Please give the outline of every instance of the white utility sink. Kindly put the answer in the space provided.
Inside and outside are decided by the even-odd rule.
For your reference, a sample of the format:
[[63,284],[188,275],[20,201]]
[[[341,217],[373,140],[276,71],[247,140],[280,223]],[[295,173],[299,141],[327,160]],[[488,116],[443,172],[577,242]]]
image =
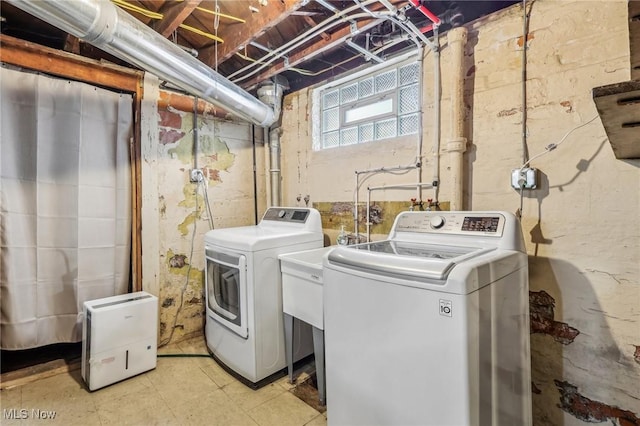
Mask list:
[[323,309],[323,288],[322,267],[323,257],[335,247],[326,247],[320,249],[316,249],[279,255],[281,263],[282,281],[283,311],[288,314],[305,322],[321,330],[324,330]]

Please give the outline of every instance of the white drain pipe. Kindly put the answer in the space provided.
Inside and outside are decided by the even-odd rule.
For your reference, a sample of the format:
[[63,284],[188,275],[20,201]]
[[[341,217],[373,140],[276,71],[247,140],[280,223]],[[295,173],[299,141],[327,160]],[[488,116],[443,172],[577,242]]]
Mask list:
[[280,124],[284,88],[282,84],[270,82],[261,86],[258,90],[258,95],[260,100],[272,108],[276,116],[276,122],[268,132],[266,128],[264,132],[265,138],[265,148],[267,143],[269,144],[268,157],[269,157],[268,174],[270,183],[268,193],[270,202],[270,206],[282,206],[281,183],[281,151],[280,138],[282,131]]
[[464,136],[464,71],[464,53],[467,36],[467,29],[464,27],[458,27],[448,31],[448,44],[451,50],[452,76],[451,111],[452,132],[446,147],[450,161],[452,193],[450,204],[450,211],[463,210],[463,173],[464,169],[463,154],[465,152],[467,139]]
[[47,1],[7,0],[13,5],[103,50],[161,78],[235,115],[259,126],[268,127],[276,121],[277,117],[272,109],[198,60],[109,1],[93,0],[51,0]]

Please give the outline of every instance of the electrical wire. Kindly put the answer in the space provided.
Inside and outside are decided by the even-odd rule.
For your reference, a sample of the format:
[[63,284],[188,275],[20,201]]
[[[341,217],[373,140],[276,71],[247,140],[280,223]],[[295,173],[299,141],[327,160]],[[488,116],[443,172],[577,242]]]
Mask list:
[[[588,120],[588,121],[577,126],[568,131],[558,142],[547,145],[543,151],[535,155],[528,160],[524,162],[519,171],[519,182],[522,178],[522,174],[524,169],[534,160],[541,157],[554,150],[559,146],[566,141],[569,135],[576,130],[589,124],[599,117],[599,114]],[[523,180],[522,183],[519,183],[520,207],[517,213],[517,218],[521,219],[523,210],[524,190],[525,183]]]
[[559,146],[566,141],[569,135],[576,130],[589,124],[599,117],[599,114],[588,120],[588,121],[577,126],[568,131],[558,142],[547,145],[543,151],[535,155],[525,162],[520,168],[521,172],[525,168],[534,160],[554,150]]
[[521,86],[522,108],[522,130],[521,128],[523,162],[526,162],[528,158],[527,141],[527,55],[528,23],[529,21],[526,8],[527,0],[522,0],[523,16],[523,43],[521,59],[522,63],[521,65],[522,77]]
[[[152,11],[130,3],[124,0],[112,0],[113,3],[124,9],[141,14],[142,15],[151,19],[160,20],[164,19],[164,15],[161,13]],[[179,27],[186,30],[218,42],[223,43],[225,41],[217,36],[217,27],[215,35],[210,33],[188,25],[181,23]],[[217,20],[221,16],[228,18],[230,18],[244,22],[244,20],[227,15],[221,14],[204,9],[201,10],[214,14],[214,15]]]
[[224,40],[213,34],[206,32],[194,27],[184,24],[180,24],[179,27],[181,28],[202,36],[208,38],[217,42],[218,43],[222,43],[225,41]]
[[204,183],[203,188],[204,198],[207,211],[209,225],[210,229],[214,229],[213,218],[213,216],[209,201],[208,194],[208,184],[202,172],[200,171],[201,178]]
[[[199,7],[195,7],[196,10],[213,15],[218,17],[222,17],[228,19],[241,23],[246,23],[246,20],[237,17],[222,13],[220,13],[219,9],[215,10],[216,11],[197,6]],[[178,1],[185,1],[183,0],[175,0]]]
[[198,207],[198,203],[197,190],[200,183],[198,181],[195,192],[195,206],[194,213],[193,229],[191,239],[190,251],[186,279],[180,293],[180,299],[177,312],[176,312],[169,336],[166,340],[161,342],[158,346],[163,346],[171,342],[177,324],[178,318],[182,310],[183,306],[184,299],[184,295],[189,284],[190,273],[192,268],[192,261],[194,249],[194,244],[196,232],[197,225]]
[[149,10],[129,3],[123,0],[112,0],[112,2],[124,9],[141,14],[142,15],[149,18],[159,20],[163,19],[164,15],[162,13],[154,12]]

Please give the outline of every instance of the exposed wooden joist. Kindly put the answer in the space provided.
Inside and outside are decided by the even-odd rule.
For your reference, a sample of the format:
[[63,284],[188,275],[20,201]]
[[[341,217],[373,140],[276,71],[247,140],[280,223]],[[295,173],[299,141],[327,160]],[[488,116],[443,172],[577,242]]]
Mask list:
[[70,34],[68,34],[65,39],[64,51],[72,53],[78,55],[80,54],[80,39]]
[[119,66],[101,62],[26,41],[0,34],[0,60],[10,64],[58,76],[118,90],[134,93],[138,92],[143,73],[142,72]]
[[160,10],[160,11],[164,16],[162,20],[153,23],[152,28],[165,37],[169,37],[186,19],[200,4],[203,0],[186,0],[179,2],[166,2]]
[[[230,31],[224,35],[225,43],[217,47],[217,56],[220,64],[225,61],[248,44],[262,35],[269,29],[275,26],[290,16],[305,3],[305,0],[282,0],[275,2],[270,2],[268,7],[260,8],[258,13],[247,16],[246,23],[239,26],[237,32]],[[203,62],[211,67],[215,67],[215,45],[207,48],[200,50],[199,57]]]
[[[288,68],[294,67],[301,63],[309,60],[323,51],[337,46],[345,42],[352,35],[350,27],[345,27],[331,34],[329,39],[321,39],[301,50],[295,52],[288,57]],[[252,90],[258,83],[278,74],[287,68],[282,60],[270,66],[265,72],[258,75],[252,79],[244,82],[240,82],[240,86],[247,90]],[[368,19],[357,22],[357,27],[359,32],[364,32],[379,24],[379,20]]]
[[[311,27],[314,27],[318,24],[309,16],[305,15],[303,18]],[[326,32],[323,32],[319,35],[326,41],[330,39],[329,33],[328,35]]]

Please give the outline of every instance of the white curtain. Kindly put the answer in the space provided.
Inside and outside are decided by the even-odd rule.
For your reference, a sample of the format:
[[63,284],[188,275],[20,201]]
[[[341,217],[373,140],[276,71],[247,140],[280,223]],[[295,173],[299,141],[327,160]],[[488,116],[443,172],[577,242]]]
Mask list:
[[85,84],[1,67],[0,72],[1,147],[0,152],[0,289],[1,293],[0,348],[14,350],[31,348],[56,343],[81,341],[82,307],[84,301],[127,292],[130,272],[131,198],[129,143],[132,132],[132,97]]

